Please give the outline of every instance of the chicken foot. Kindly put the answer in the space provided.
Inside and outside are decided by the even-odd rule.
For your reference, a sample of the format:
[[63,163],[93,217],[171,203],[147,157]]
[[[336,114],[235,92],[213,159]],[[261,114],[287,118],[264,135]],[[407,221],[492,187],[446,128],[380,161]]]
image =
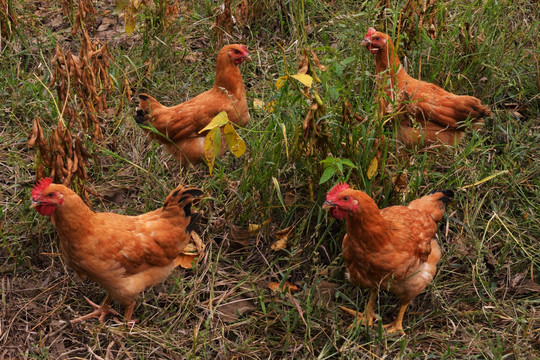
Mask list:
[[350,328],[359,323],[363,325],[373,326],[373,321],[378,319],[377,315],[374,312],[374,307],[378,292],[377,290],[371,290],[369,299],[367,304],[363,313],[359,314],[356,312],[351,310],[344,307],[339,307],[343,310],[355,316],[356,317],[352,324],[348,327]]
[[105,317],[109,314],[111,314],[119,316],[120,314],[110,307],[110,304],[113,298],[108,295],[100,306],[96,304],[87,298],[85,297],[87,301],[95,310],[88,314],[72,320],[69,322],[74,323],[84,321],[93,318],[97,318],[103,324]]
[[387,324],[383,326],[384,328],[388,334],[393,333],[405,334],[404,333],[404,332],[402,324],[403,317],[406,309],[409,304],[409,303],[402,304],[404,303],[402,303],[399,310],[398,314],[395,320],[391,323]]

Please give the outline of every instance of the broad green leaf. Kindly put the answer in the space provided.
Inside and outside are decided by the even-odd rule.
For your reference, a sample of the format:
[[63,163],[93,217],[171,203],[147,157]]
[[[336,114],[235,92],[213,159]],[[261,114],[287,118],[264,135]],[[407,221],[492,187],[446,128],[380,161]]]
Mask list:
[[343,173],[343,163],[342,161],[338,161],[337,163],[336,161],[336,165],[340,172],[341,173]]
[[367,172],[366,174],[368,178],[369,179],[374,178],[372,177],[376,174],[378,167],[378,161],[377,157],[373,157],[367,170]]
[[322,164],[327,166],[329,165],[333,165],[340,161],[337,159],[331,156],[330,156],[325,159],[319,162]]
[[221,132],[219,128],[215,128],[211,130],[206,136],[204,141],[204,145],[205,157],[208,163],[210,175],[212,175],[212,172],[216,157],[220,155],[221,149]]
[[276,89],[279,90],[285,83],[289,77],[287,76],[282,76],[278,78],[276,82]]
[[199,133],[201,133],[205,131],[211,130],[215,128],[220,127],[228,123],[229,121],[226,111],[222,111],[216,115],[206,127],[199,131]]
[[227,143],[229,149],[237,158],[241,156],[245,153],[246,149],[246,145],[244,141],[238,134],[234,128],[233,124],[229,122],[224,126],[224,133]]
[[354,168],[356,168],[355,164],[351,161],[348,159],[341,159],[341,161],[344,165]]
[[116,0],[115,2],[115,6],[113,11],[113,15],[118,15],[124,11],[124,10],[127,6],[129,2],[129,0]]
[[345,58],[341,63],[344,65],[346,65],[354,61],[355,59],[355,57],[353,56],[352,56]]
[[319,184],[322,184],[329,180],[336,172],[336,168],[332,166],[331,167],[327,167],[324,171],[320,179]]
[[299,81],[304,85],[310,88],[312,85],[313,79],[310,75],[304,74],[294,74],[296,75],[291,75],[291,77]]

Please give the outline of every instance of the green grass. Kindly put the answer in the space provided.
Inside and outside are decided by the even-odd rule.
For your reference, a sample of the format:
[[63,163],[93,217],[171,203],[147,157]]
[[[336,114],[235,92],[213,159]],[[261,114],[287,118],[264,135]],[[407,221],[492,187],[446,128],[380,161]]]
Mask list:
[[[106,294],[97,284],[78,280],[59,255],[56,232],[48,220],[28,208],[35,172],[35,151],[26,147],[34,116],[40,117],[48,134],[58,120],[55,89],[46,88],[51,78],[50,62],[57,42],[77,54],[79,44],[66,17],[63,26],[52,27],[50,18],[62,12],[59,5],[10,0],[20,21],[10,38],[2,40],[0,59],[0,115],[1,254],[0,358],[66,358],[165,359],[190,358],[321,358],[351,358],[532,359],[540,357],[538,299],[540,215],[540,137],[538,73],[539,7],[532,1],[437,1],[427,7],[424,25],[433,14],[434,38],[429,37],[427,25],[419,26],[420,16],[402,8],[407,1],[390,0],[391,10],[382,11],[374,2],[336,1],[251,1],[252,15],[248,23],[235,28],[231,41],[247,44],[254,62],[242,64],[252,121],[239,132],[249,146],[246,154],[237,160],[229,153],[217,160],[212,177],[205,166],[184,170],[156,144],[148,140],[132,119],[135,104],[124,98],[119,113],[103,114],[104,143],[90,146],[89,186],[104,198],[91,197],[95,210],[133,215],[155,209],[178,183],[202,188],[207,195],[197,207],[204,214],[198,231],[208,247],[205,256],[193,270],[176,270],[166,282],[141,293],[134,315],[141,320],[134,328],[92,321],[72,326],[68,320],[90,311],[83,295],[99,303]],[[362,311],[369,294],[346,281],[340,245],[345,225],[329,219],[320,206],[332,184],[345,180],[370,194],[381,207],[404,204],[435,189],[450,188],[457,192],[438,233],[444,255],[434,282],[415,299],[404,317],[405,336],[386,337],[379,327],[346,329],[353,319],[337,308],[341,305]],[[358,45],[370,25],[386,31],[395,38],[400,33],[400,59],[407,58],[408,72],[456,93],[476,96],[492,108],[494,115],[479,132],[469,134],[454,152],[409,152],[410,164],[397,157],[393,130],[383,127],[377,114],[373,56]],[[120,104],[122,83],[126,77],[135,93],[148,92],[168,106],[182,102],[209,88],[213,82],[217,44],[212,31],[216,2],[181,2],[181,14],[168,28],[150,8],[141,13],[136,33],[127,37],[116,32],[109,41],[114,90],[107,103],[114,109]],[[316,70],[322,82],[316,85],[325,107],[317,122],[328,134],[328,141],[307,157],[302,142],[302,124],[310,105],[290,82],[278,91],[274,85],[279,76],[296,73],[303,47],[314,50],[327,71]],[[348,159],[356,166],[320,185],[324,158]],[[374,155],[373,141],[382,134],[389,140],[382,152],[385,161],[373,178],[367,177],[367,169]],[[375,309],[387,323],[397,312],[397,299],[383,292]],[[275,231],[295,225],[284,251],[271,251]],[[290,281],[300,288],[292,294],[272,292],[265,287],[268,281]],[[346,101],[365,121],[342,124],[342,107]],[[407,171],[407,187],[403,193],[395,191],[391,178]],[[274,111],[255,109],[253,100],[274,101]],[[264,224],[258,233],[247,236],[248,224]],[[509,111],[516,106],[523,118],[519,119]],[[98,16],[113,6],[99,5]],[[485,183],[473,184],[501,172]]]

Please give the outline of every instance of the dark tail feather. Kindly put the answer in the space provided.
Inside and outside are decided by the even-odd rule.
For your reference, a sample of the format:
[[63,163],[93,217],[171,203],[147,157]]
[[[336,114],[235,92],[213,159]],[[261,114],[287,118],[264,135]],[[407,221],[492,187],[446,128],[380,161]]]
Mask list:
[[434,190],[429,194],[434,194],[439,192],[445,195],[438,200],[441,201],[446,204],[447,203],[449,203],[454,196],[454,192],[451,190]]
[[162,106],[157,100],[146,94],[143,93],[138,95],[139,103],[134,116],[135,121],[139,124],[147,124],[148,116],[151,112],[153,108],[161,107]]
[[147,120],[146,121],[146,117],[147,113],[143,110],[139,109],[136,110],[136,116],[135,114],[134,118],[138,125],[139,124],[145,124]]
[[202,190],[195,188],[183,188],[180,184],[176,189],[172,191],[166,199],[163,206],[163,212],[170,208],[177,206],[183,209],[185,217],[190,217],[190,222],[186,228],[186,233],[189,233],[197,223],[201,216],[201,214],[199,213],[192,214],[191,207],[194,201],[196,201],[204,194]]
[[163,206],[163,212],[169,207],[175,205],[176,205],[184,209],[185,216],[191,216],[191,206],[193,201],[196,200],[204,194],[202,190],[195,188],[183,188],[180,184],[176,189],[172,191],[166,199]]
[[449,190],[435,190],[429,194],[418,199],[411,201],[408,207],[430,215],[435,222],[441,221],[447,203],[449,203],[451,199],[454,195],[453,191]]

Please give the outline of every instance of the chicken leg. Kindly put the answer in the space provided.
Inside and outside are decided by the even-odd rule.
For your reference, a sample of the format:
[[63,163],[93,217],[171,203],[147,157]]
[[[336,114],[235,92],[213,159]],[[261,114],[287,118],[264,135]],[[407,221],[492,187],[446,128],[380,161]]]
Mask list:
[[387,324],[383,326],[388,334],[396,332],[400,334],[404,334],[403,325],[402,327],[402,322],[405,311],[409,304],[410,303],[404,303],[406,304],[401,303],[399,311],[398,314],[395,320],[391,323]]
[[357,312],[341,306],[340,308],[356,317],[352,324],[348,327],[350,328],[354,326],[358,322],[363,325],[373,326],[373,321],[378,318],[374,312],[374,307],[378,292],[378,291],[372,288],[368,302],[363,313],[359,315]]

